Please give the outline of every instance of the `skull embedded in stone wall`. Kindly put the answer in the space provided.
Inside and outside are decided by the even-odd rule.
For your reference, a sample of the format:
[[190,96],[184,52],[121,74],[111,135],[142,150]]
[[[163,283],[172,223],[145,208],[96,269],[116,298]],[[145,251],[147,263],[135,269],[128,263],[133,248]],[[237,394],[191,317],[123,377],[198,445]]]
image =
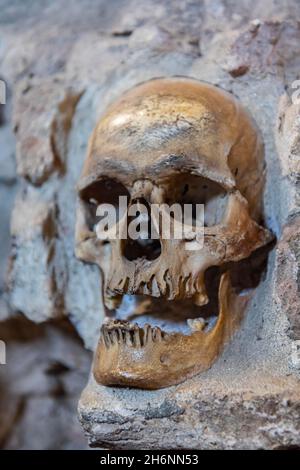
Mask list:
[[[78,186],[78,206],[76,232],[76,255],[84,261],[98,264],[103,274],[103,298],[107,316],[102,326],[100,339],[94,360],[94,375],[98,383],[154,389],[178,383],[210,367],[239,325],[247,297],[240,294],[236,285],[232,287],[232,280],[245,275],[236,275],[235,266],[272,240],[271,234],[261,226],[264,177],[263,145],[256,127],[246,112],[231,95],[211,85],[185,78],[153,79],[132,89],[111,105],[96,127],[91,137],[87,156]],[[189,232],[185,239],[167,239],[163,237],[158,220],[153,221],[159,237],[143,239],[121,238],[102,240],[95,234],[98,220],[96,211],[99,204],[107,203],[118,206],[120,196],[127,196],[127,208],[116,221],[118,233],[127,234],[130,208],[134,204],[142,204],[149,209],[149,218],[154,217],[150,209],[153,204],[204,204],[204,229]],[[193,249],[202,234],[203,246],[199,249]],[[248,273],[250,263],[244,273]]]

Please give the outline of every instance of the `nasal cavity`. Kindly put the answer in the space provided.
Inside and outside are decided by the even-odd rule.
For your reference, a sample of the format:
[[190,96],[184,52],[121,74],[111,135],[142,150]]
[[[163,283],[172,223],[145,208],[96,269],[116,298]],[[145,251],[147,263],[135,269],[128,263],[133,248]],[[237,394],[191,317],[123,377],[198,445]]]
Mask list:
[[157,235],[155,234],[155,238],[151,238],[151,234],[155,233],[153,227],[151,232],[151,210],[147,201],[142,198],[132,200],[128,210],[127,233],[127,238],[124,242],[123,254],[127,260],[132,261],[140,259],[155,260],[161,255],[161,244]]

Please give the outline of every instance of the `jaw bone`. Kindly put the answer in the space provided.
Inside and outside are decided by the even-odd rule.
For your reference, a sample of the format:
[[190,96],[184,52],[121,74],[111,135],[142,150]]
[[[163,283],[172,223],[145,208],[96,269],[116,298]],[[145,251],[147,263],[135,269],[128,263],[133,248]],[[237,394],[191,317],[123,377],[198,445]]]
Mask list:
[[159,328],[146,325],[142,328],[136,324],[117,320],[106,323],[102,328],[102,332],[94,360],[94,375],[98,383],[110,386],[117,385],[149,389],[156,389],[176,384],[197,373],[208,369],[217,357],[226,342],[234,332],[239,324],[240,318],[238,305],[240,300],[232,291],[230,282],[229,273],[224,273],[221,278],[218,295],[220,308],[218,319],[215,326],[205,333],[202,328],[197,328],[189,335],[184,335],[180,333],[165,333]]

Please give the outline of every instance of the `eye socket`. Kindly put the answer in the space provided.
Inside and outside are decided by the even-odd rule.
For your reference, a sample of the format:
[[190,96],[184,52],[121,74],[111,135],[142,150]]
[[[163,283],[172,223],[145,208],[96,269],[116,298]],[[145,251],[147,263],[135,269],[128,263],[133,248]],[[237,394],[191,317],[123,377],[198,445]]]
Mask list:
[[125,186],[121,183],[113,179],[105,177],[100,180],[94,182],[85,188],[80,193],[80,197],[84,204],[87,224],[90,230],[94,230],[95,225],[102,219],[96,215],[97,208],[101,204],[111,204],[116,208],[117,220],[118,222],[120,214],[119,207],[119,200],[120,196],[125,196],[127,207],[129,203],[130,195]]
[[228,201],[228,192],[219,184],[201,176],[186,174],[177,175],[168,182],[167,195],[168,193],[167,202],[169,204],[179,203],[182,207],[186,204],[191,204],[192,208],[192,215],[193,221],[196,221],[197,215],[197,204],[204,204],[204,226],[209,227],[220,224],[224,216]]

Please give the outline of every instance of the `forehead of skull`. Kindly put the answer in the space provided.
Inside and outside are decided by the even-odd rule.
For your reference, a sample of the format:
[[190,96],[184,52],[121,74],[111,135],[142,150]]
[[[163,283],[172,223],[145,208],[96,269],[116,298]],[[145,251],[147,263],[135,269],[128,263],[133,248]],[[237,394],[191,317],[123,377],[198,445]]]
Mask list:
[[157,178],[165,172],[179,171],[188,171],[205,176],[220,183],[229,188],[234,186],[234,179],[229,169],[227,159],[231,149],[240,135],[239,105],[231,95],[212,85],[185,78],[170,78],[166,79],[155,79],[137,86],[126,93],[110,106],[97,124],[91,137],[87,155],[79,185],[79,190],[103,175],[118,176],[122,175],[124,181],[128,178],[133,180],[142,177]]

